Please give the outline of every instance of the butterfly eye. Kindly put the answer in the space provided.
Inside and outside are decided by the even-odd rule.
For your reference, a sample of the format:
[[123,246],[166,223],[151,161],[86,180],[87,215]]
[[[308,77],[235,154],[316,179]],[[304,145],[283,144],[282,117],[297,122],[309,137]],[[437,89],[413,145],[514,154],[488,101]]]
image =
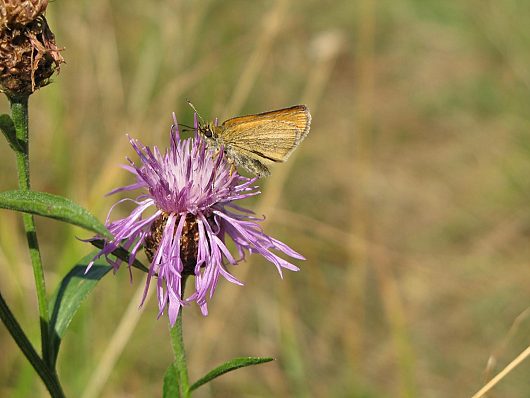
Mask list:
[[210,126],[208,126],[204,129],[204,133],[205,137],[210,138],[212,138],[213,134],[211,129]]

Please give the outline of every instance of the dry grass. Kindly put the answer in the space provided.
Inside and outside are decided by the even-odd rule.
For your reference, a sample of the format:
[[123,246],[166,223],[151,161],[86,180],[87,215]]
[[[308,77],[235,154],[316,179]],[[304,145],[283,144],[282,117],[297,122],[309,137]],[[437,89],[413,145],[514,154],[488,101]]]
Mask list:
[[[103,197],[109,190],[127,182],[128,175],[117,166],[132,154],[124,133],[130,133],[149,145],[165,145],[173,110],[184,123],[192,120],[187,98],[207,117],[226,117],[307,102],[313,114],[312,132],[294,157],[264,182],[262,197],[250,204],[260,214],[267,214],[266,230],[307,256],[300,273],[289,273],[281,281],[272,267],[255,257],[235,272],[245,283],[244,288],[221,282],[206,319],[192,306],[184,317],[192,380],[227,358],[246,355],[273,355],[277,362],[232,373],[197,392],[197,396],[469,397],[529,345],[530,269],[530,121],[529,116],[530,6],[517,1],[445,2],[408,0],[376,2],[372,0],[330,2],[273,0],[266,2],[220,1],[152,3],[99,0],[90,2],[57,2],[50,4],[48,17],[67,62],[54,83],[31,98],[33,188],[71,197],[104,219],[114,199]],[[155,319],[156,303],[149,303],[140,315],[127,310],[143,277],[137,272],[131,286],[126,271],[105,278],[74,320],[59,357],[59,369],[68,396],[137,397],[160,396],[162,376],[171,358],[166,321]],[[2,210],[0,226],[0,288],[35,342],[39,341],[33,281],[19,219],[13,214]],[[47,220],[37,220],[50,293],[63,273],[90,249],[74,238],[88,233]],[[0,326],[0,396],[21,396],[44,389],[4,329]],[[497,385],[492,396],[517,397],[530,395],[529,362],[523,362]],[[1,190],[16,186],[14,160],[6,145],[1,145]],[[117,330],[123,346],[123,351],[110,341]]]

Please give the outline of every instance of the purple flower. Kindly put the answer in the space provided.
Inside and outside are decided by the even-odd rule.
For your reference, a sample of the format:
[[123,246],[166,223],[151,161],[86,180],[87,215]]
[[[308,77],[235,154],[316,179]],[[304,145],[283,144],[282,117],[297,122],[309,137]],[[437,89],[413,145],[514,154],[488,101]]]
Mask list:
[[[121,264],[122,260],[109,258],[109,254],[121,245],[130,251],[129,268],[143,246],[151,264],[143,298],[143,303],[153,276],[157,276],[157,292],[160,317],[167,305],[170,324],[174,324],[180,307],[193,301],[197,302],[203,315],[207,315],[207,300],[212,297],[220,276],[235,284],[242,285],[225,267],[229,264],[235,265],[244,259],[246,252],[259,254],[275,265],[281,276],[283,267],[296,272],[297,267],[275,254],[273,249],[296,259],[304,259],[301,255],[279,241],[265,234],[258,223],[262,219],[255,217],[253,212],[237,205],[235,201],[260,194],[254,184],[256,179],[242,176],[232,169],[222,150],[217,153],[208,148],[206,144],[197,132],[197,121],[195,120],[196,137],[181,140],[175,117],[170,134],[170,146],[163,155],[156,146],[152,149],[143,145],[137,139],[128,139],[142,162],[137,166],[128,158],[130,165],[123,167],[136,176],[136,183],[115,189],[110,194],[144,188],[144,192],[135,199],[122,199],[111,208],[105,224],[115,239],[106,242],[103,248],[94,259],[104,255],[116,271]],[[110,222],[110,214],[116,205],[128,200],[137,205],[127,217]],[[189,275],[195,276],[195,290],[187,298],[181,295],[182,280]],[[227,237],[233,241],[237,254],[232,253],[225,242]]]

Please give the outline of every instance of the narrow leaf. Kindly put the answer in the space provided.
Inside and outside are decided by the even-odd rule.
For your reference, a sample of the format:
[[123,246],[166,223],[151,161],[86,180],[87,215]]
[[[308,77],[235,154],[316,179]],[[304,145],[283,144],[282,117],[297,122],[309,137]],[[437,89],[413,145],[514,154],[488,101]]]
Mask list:
[[108,238],[113,238],[101,222],[85,209],[67,198],[43,192],[14,190],[12,191],[0,192],[0,208],[2,208],[30,213],[63,221],[86,229],[97,233]]
[[16,132],[15,127],[13,121],[10,116],[6,114],[2,114],[0,117],[0,129],[6,138],[9,144],[14,151],[20,152],[22,149],[16,137]]
[[49,326],[49,334],[51,338],[50,345],[50,350],[51,362],[55,365],[61,340],[72,319],[82,303],[100,280],[113,268],[106,264],[104,259],[97,260],[86,274],[86,268],[89,262],[94,258],[95,251],[78,262],[63,279],[50,301],[50,310],[51,318]]
[[234,370],[244,367],[269,362],[274,360],[274,358],[264,357],[243,357],[241,358],[235,358],[217,367],[208,373],[192,385],[190,387],[190,391],[194,390],[217,377]]
[[173,398],[180,397],[180,393],[179,389],[177,371],[176,367],[173,362],[168,368],[164,376],[163,385],[163,398]]

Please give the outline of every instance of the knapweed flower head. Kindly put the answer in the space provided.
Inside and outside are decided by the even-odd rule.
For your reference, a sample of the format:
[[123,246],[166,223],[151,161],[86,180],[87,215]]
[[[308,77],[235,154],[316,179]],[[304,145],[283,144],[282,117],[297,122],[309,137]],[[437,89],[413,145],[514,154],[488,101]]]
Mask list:
[[[257,253],[275,265],[281,276],[283,268],[295,271],[299,268],[274,253],[278,252],[302,260],[302,256],[281,242],[265,234],[259,224],[260,219],[253,212],[238,205],[237,201],[260,193],[254,184],[256,179],[242,176],[233,170],[222,151],[215,152],[209,148],[197,132],[197,120],[195,120],[195,137],[181,140],[176,119],[170,133],[170,146],[163,154],[156,146],[152,149],[131,138],[130,142],[140,159],[138,166],[129,159],[130,165],[123,167],[136,176],[136,183],[115,189],[112,193],[136,190],[145,190],[135,199],[121,199],[117,204],[129,200],[135,203],[135,208],[127,217],[110,222],[111,207],[106,225],[115,238],[107,242],[96,257],[105,256],[117,271],[122,260],[110,258],[109,254],[120,246],[130,251],[129,268],[143,246],[150,262],[150,266],[143,301],[153,278],[155,277],[160,316],[166,308],[173,326],[181,306],[196,301],[204,315],[208,315],[207,302],[213,295],[220,276],[235,284],[242,285],[228,270],[227,266],[237,264],[244,259],[246,253]],[[188,297],[181,296],[182,279],[194,275],[194,290]],[[233,245],[232,252],[228,246]]]
[[48,84],[50,78],[55,71],[59,71],[60,65],[64,60],[60,53],[61,49],[56,45],[55,38],[47,23],[44,13],[48,4],[48,0],[3,0],[0,4],[0,90],[10,97],[19,97],[28,96],[36,90]]

